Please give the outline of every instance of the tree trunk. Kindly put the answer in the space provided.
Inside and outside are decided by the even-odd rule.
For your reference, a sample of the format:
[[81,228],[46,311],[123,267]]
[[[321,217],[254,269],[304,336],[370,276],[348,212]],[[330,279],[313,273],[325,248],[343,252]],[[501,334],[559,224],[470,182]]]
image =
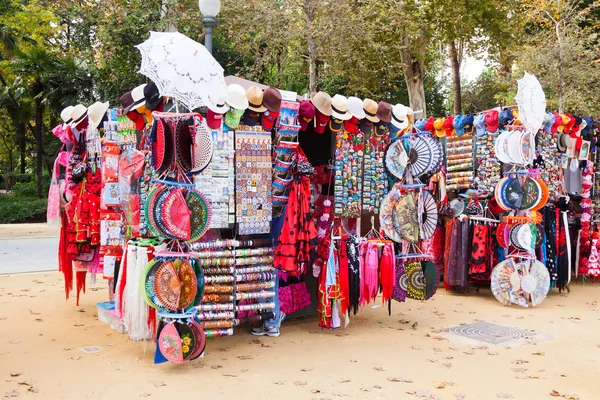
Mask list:
[[557,65],[558,87],[558,112],[562,114],[564,111],[564,103],[563,99],[564,91],[564,80],[563,61],[564,57],[563,52],[563,44],[561,26],[562,21],[558,21],[555,25],[555,29],[556,33],[558,48]]
[[312,34],[313,13],[313,9],[311,4],[311,0],[304,0],[303,5],[304,10],[306,18],[306,36],[308,47],[309,69],[309,92],[312,93],[317,91],[316,79],[317,75],[317,59],[316,48]]
[[36,133],[37,155],[36,175],[37,177],[37,192],[38,198],[43,198],[43,183],[42,179],[43,165],[43,156],[44,152],[43,143],[43,133],[44,129],[43,124],[43,118],[44,106],[42,102],[41,96],[36,96],[35,101],[35,125]]
[[[400,57],[403,68],[403,74],[406,82],[409,98],[409,106],[414,111],[422,110],[421,118],[426,118],[426,104],[424,88],[424,63],[425,57],[424,50],[426,47],[426,35],[424,30],[420,30],[418,38],[410,37],[407,32],[403,32],[402,39],[402,47],[400,51]],[[411,40],[417,42],[411,43]]]
[[459,56],[456,45],[452,40],[448,45],[450,62],[451,64],[453,85],[454,97],[454,105],[453,111],[455,115],[462,113],[462,96],[461,89],[460,66],[460,61]]
[[20,173],[25,175],[26,171],[26,149],[27,145],[25,124],[22,122],[17,123],[17,139],[19,148],[20,158]]

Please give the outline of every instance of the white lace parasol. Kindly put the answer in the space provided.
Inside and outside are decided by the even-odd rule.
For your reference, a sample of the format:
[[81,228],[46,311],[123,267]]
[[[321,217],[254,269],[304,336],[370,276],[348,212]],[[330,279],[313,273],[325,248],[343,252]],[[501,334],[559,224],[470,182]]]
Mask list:
[[518,118],[526,129],[526,131],[535,135],[542,126],[546,113],[546,100],[545,95],[540,83],[534,75],[525,72],[525,76],[518,81],[518,92],[515,98],[517,102],[519,114]]
[[142,54],[142,62],[139,72],[151,79],[157,86],[161,95],[174,98],[182,103],[191,111],[198,107],[209,104],[216,104],[218,94],[225,90],[224,70],[204,46],[178,32],[151,32],[148,40],[136,46]]

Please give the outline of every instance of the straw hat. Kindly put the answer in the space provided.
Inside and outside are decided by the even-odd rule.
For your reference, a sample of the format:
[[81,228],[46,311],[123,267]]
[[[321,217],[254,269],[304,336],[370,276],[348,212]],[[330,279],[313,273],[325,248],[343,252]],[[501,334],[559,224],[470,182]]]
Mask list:
[[109,102],[101,103],[103,102],[96,102],[88,107],[88,114],[91,126],[94,128],[97,128],[106,114],[109,108]]
[[263,97],[263,105],[272,113],[279,113],[281,109],[282,96],[280,91],[276,89],[270,87],[265,90]]
[[207,102],[207,108],[215,114],[220,114],[220,115],[224,114],[229,111],[230,107],[226,102],[227,97],[228,93],[223,87],[221,89],[215,98],[217,99],[215,103]]
[[344,95],[336,94],[332,100],[332,116],[340,120],[348,120],[353,117],[348,111],[348,100]]
[[356,97],[352,96],[348,98],[348,111],[351,115],[360,120],[366,117],[365,110],[364,112],[363,105],[363,101]]
[[74,108],[73,106],[68,106],[61,111],[61,119],[63,120],[64,124],[64,126],[63,127],[70,124],[72,122],[71,115],[72,112]]
[[257,112],[263,112],[267,109],[263,104],[263,91],[257,86],[250,86],[246,92],[246,97],[249,104],[248,109]]
[[317,110],[322,114],[326,116],[331,116],[333,111],[332,108],[332,98],[326,93],[321,91],[311,96],[311,101]]
[[81,104],[77,104],[73,109],[71,113],[71,120],[70,125],[71,127],[75,127],[87,117],[87,108]]
[[138,86],[131,91],[131,95],[133,100],[133,103],[127,107],[124,111],[127,113],[131,111],[139,109],[140,107],[145,105],[146,99],[144,95],[144,90],[147,84],[143,84]]
[[363,100],[363,109],[365,113],[365,118],[370,121],[374,123],[377,123],[381,120],[377,116],[378,105],[375,101],[367,98]]
[[239,110],[243,110],[248,109],[249,103],[246,97],[246,93],[242,86],[237,84],[230,84],[228,87],[228,92],[226,100],[226,103],[233,108]]
[[396,127],[401,130],[405,128],[409,125],[408,112],[407,108],[401,104],[397,104],[393,107],[391,115],[392,117],[391,123]]
[[381,121],[387,123],[391,122],[392,118],[392,106],[388,103],[384,101],[381,101],[378,103],[377,116]]

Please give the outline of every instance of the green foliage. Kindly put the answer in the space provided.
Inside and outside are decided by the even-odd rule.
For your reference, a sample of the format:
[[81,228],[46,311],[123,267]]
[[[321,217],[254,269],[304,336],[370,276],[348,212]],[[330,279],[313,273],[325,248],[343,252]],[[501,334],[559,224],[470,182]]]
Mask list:
[[19,198],[9,195],[0,195],[0,224],[19,223],[45,222],[46,218],[47,199],[25,198]]
[[28,182],[24,183],[17,183],[13,186],[12,191],[13,196],[17,198],[31,198],[36,196],[37,191],[35,182]]

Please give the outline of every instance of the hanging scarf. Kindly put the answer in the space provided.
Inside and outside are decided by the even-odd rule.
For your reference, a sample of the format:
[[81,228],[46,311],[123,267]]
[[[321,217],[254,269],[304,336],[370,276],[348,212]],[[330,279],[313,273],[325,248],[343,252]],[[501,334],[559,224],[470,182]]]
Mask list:
[[394,248],[392,243],[385,243],[380,262],[380,277],[382,292],[382,303],[389,302],[392,297],[395,281],[395,257]]
[[481,224],[475,224],[473,236],[471,251],[469,262],[469,278],[476,281],[485,281],[489,279],[489,277],[486,273],[487,267],[488,256],[490,252],[489,227]]
[[358,239],[352,236],[347,241],[346,245],[349,273],[349,289],[348,298],[350,310],[351,310],[355,316],[357,313],[360,300],[361,290],[360,269],[359,246]]
[[379,274],[379,249],[375,243],[367,242],[365,261],[365,273],[364,277],[365,297],[367,304],[376,298],[379,287],[378,272]]
[[341,298],[339,303],[340,309],[342,315],[346,315],[347,311],[350,306],[349,295],[349,264],[347,248],[348,236],[343,236],[340,242],[339,261],[339,272],[340,288]]
[[312,246],[316,245],[317,232],[312,217],[310,210],[310,181],[308,177],[304,176],[296,176],[290,185],[290,191],[288,204],[286,207],[285,217],[275,254],[275,259],[274,263],[275,267],[289,273],[301,274],[308,265],[310,258],[310,251]]

